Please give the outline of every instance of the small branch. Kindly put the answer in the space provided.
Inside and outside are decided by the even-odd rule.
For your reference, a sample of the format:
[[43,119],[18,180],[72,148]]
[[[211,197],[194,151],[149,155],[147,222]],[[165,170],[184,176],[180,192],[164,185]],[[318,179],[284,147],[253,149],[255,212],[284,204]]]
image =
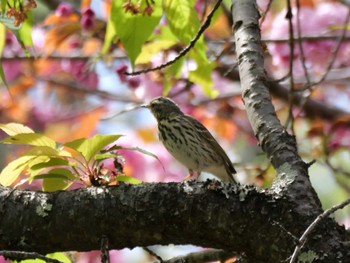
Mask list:
[[102,236],[101,243],[101,262],[104,263],[110,263],[109,248],[109,242],[108,238],[104,236],[103,238]]
[[290,49],[289,64],[289,81],[290,87],[288,99],[288,105],[289,103],[288,112],[288,116],[284,126],[285,126],[287,129],[290,124],[292,134],[295,134],[294,129],[293,105],[294,89],[294,58],[294,30],[292,21],[293,19],[293,14],[291,4],[291,0],[287,0],[288,5],[287,3],[288,8],[287,10],[286,19],[288,19],[289,29],[289,45]]
[[[311,35],[307,35],[300,37],[301,42],[302,41],[309,42],[315,42],[333,40],[337,40],[342,36],[332,35],[325,36]],[[272,39],[268,38],[265,38],[261,40],[266,43],[282,43],[287,42],[291,39],[289,38],[276,38]],[[350,37],[346,36],[344,39],[344,41],[350,41]],[[294,38],[294,40],[299,40],[299,38]]]
[[265,20],[269,11],[270,11],[273,1],[274,0],[270,0],[267,5],[266,10],[264,10],[261,16],[262,16],[260,20],[260,27],[261,27]]
[[47,257],[38,253],[34,252],[17,251],[3,250],[4,251],[0,251],[0,255],[1,255],[12,260],[17,260],[34,259],[40,259],[46,262],[51,263],[62,263],[61,261]]
[[311,233],[322,220],[328,217],[336,211],[345,207],[346,206],[350,204],[350,199],[348,199],[343,202],[331,208],[326,210],[315,219],[309,226],[303,234],[299,240],[299,245],[296,246],[289,263],[295,263],[302,248],[305,244],[307,240],[308,237]]
[[296,2],[297,14],[297,35],[298,45],[300,52],[300,56],[304,73],[305,78],[307,83],[307,86],[309,86],[311,81],[310,82],[310,78],[308,70],[306,66],[306,59],[304,49],[302,43],[302,33],[301,29],[300,12],[300,0],[297,0]]
[[180,59],[186,55],[194,46],[198,40],[204,32],[209,26],[211,22],[211,20],[215,12],[219,7],[222,1],[223,0],[218,0],[215,5],[211,12],[208,15],[205,21],[201,27],[200,28],[196,35],[184,49],[173,59],[167,62],[156,67],[142,70],[133,72],[125,72],[126,75],[130,75],[132,76],[139,75],[145,73],[162,69],[168,66],[173,64]]
[[332,57],[329,62],[326,70],[324,74],[320,79],[318,82],[314,83],[314,85],[316,85],[324,81],[329,73],[333,66],[339,51],[345,37],[348,30],[348,25],[350,18],[350,7],[349,5],[347,16],[344,22],[343,27],[342,33],[338,41],[337,45],[332,52]]
[[72,81],[62,81],[54,78],[42,77],[37,77],[38,82],[39,81],[43,81],[52,84],[54,88],[66,87],[70,89],[70,91],[74,91],[74,92],[86,95],[94,95],[104,99],[128,103],[141,103],[140,101],[136,101],[131,99],[127,97],[123,97],[119,95],[112,94],[112,93],[96,89],[93,87],[88,87],[85,85]]
[[153,251],[147,247],[144,247],[142,248],[152,256],[158,260],[159,262],[160,263],[164,263],[163,259]]

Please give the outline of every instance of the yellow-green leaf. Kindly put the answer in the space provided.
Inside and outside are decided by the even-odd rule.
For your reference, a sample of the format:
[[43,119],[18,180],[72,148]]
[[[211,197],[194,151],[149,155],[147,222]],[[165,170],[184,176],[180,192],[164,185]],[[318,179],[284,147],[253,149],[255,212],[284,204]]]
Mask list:
[[138,64],[144,64],[149,63],[154,56],[158,54],[159,54],[160,51],[165,50],[176,44],[176,41],[172,40],[158,40],[144,45],[142,48],[141,52],[137,58],[135,63]]
[[43,162],[33,165],[30,169],[34,171],[41,170],[41,169],[50,167],[55,166],[66,166],[70,165],[75,166],[74,164],[71,164],[66,160],[58,158],[50,158],[49,161],[45,162]]
[[32,19],[33,21],[32,13],[30,10],[27,14],[28,18],[23,22],[21,27],[18,32],[20,37],[24,44],[25,45],[29,46],[33,46],[32,37]]
[[47,146],[37,146],[35,147],[34,147],[25,153],[24,156],[58,156],[59,153],[58,150],[55,149]]
[[212,98],[216,97],[218,95],[218,91],[213,89],[212,71],[214,67],[214,61],[213,63],[203,64],[199,64],[196,70],[192,71],[190,71],[189,76],[189,80],[200,85],[202,87],[204,94]]
[[22,133],[34,133],[34,131],[28,127],[23,125],[24,124],[14,123],[9,123],[7,124],[0,124],[0,129],[4,131],[6,133],[11,136]]
[[[0,23],[0,56],[2,55],[3,49],[5,45],[5,41],[6,29],[4,25]],[[2,60],[0,58],[0,76],[2,81],[5,85],[6,87],[8,86],[7,83],[6,78],[4,73],[2,64]]]
[[64,145],[73,149],[81,153],[87,161],[90,161],[94,156],[96,154],[100,151],[104,149],[105,147],[119,139],[122,135],[95,135],[94,137],[87,139],[83,139],[85,138],[75,140],[67,143],[65,144]]
[[47,146],[53,148],[57,147],[56,146],[56,142],[42,134],[36,133],[22,133],[11,136],[0,141],[1,143],[10,144],[21,144],[37,146]]
[[41,174],[34,177],[33,179],[43,179],[43,191],[47,191],[49,192],[67,189],[73,182],[76,178],[72,173],[72,172],[66,169],[62,168],[55,168],[57,169],[52,169],[49,173],[45,174]]
[[22,25],[16,26],[14,24],[15,19],[13,17],[1,16],[0,17],[0,23],[2,23],[7,28],[12,31],[16,31],[20,29]]
[[[163,5],[165,13],[166,19],[172,32],[177,36],[179,40],[186,44],[188,44],[194,37],[197,33],[200,27],[200,21],[196,12],[193,5],[193,1],[183,0],[163,0]],[[196,43],[203,42],[203,38]]]
[[122,182],[124,182],[132,184],[139,184],[143,182],[133,177],[127,176],[118,176],[116,177],[117,181]]
[[94,158],[94,159],[99,161],[111,158],[117,158],[118,156],[118,154],[108,153],[104,153],[100,154],[96,154]]
[[55,259],[61,261],[63,263],[70,263],[72,262],[66,254],[67,253],[59,252],[54,252],[56,253],[48,254],[47,257]]
[[[142,46],[150,36],[155,28],[158,24],[162,15],[162,6],[161,1],[155,1],[152,4],[153,11],[150,16],[141,12],[137,14],[131,14],[130,12],[126,12],[122,5],[126,2],[122,0],[114,0],[112,3],[111,15],[107,26],[108,30],[103,49],[105,53],[111,42],[115,37],[119,37],[123,45],[127,52],[129,58],[131,62],[132,66],[134,66],[136,58],[137,58],[141,51]],[[141,9],[145,8],[141,4]],[[106,43],[107,40],[109,43]],[[115,34],[116,36],[112,36]]]
[[36,158],[32,156],[23,156],[19,158],[14,160],[7,165],[1,172],[0,177],[0,184],[4,186],[9,186],[13,183],[26,167],[28,163],[29,162],[34,159]]

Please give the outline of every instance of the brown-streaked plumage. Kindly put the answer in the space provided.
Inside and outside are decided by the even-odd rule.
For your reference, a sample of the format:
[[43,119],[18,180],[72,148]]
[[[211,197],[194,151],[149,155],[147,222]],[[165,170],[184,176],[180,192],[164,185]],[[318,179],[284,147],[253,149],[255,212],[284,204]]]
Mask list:
[[230,160],[225,152],[208,130],[201,123],[191,116],[184,114],[176,104],[170,99],[163,97],[158,97],[142,107],[149,108],[156,119],[158,124],[159,137],[162,142],[171,155],[181,163],[188,168],[192,177],[196,172],[199,176],[202,171],[211,173],[224,181],[236,183],[233,176],[236,172]]

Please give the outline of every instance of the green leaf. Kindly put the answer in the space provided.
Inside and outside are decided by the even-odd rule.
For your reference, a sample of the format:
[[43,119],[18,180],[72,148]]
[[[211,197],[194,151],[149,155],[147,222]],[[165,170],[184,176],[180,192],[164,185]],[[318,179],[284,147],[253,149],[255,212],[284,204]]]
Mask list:
[[[137,58],[141,51],[142,46],[150,36],[155,28],[158,24],[162,16],[162,12],[161,1],[155,1],[153,5],[153,12],[151,16],[140,14],[131,14],[130,12],[126,13],[124,8],[122,6],[125,2],[122,0],[116,0],[112,2],[112,6],[110,20],[108,21],[108,33],[107,37],[105,41],[110,41],[115,37],[111,34],[115,33],[120,39],[123,45],[127,52],[128,56],[131,61],[132,67],[134,67],[136,58]],[[109,44],[104,44],[104,52],[109,46]],[[143,8],[141,5],[141,9]],[[113,25],[109,25],[110,23]]]
[[212,98],[216,97],[218,95],[218,91],[214,90],[213,91],[213,86],[212,73],[214,66],[215,68],[214,62],[210,63],[204,64],[198,64],[197,62],[198,66],[197,69],[193,71],[190,71],[189,76],[189,80],[200,85],[202,87],[204,94]]
[[23,156],[16,159],[11,162],[1,171],[0,178],[0,184],[4,186],[10,186],[18,177],[26,167],[28,163],[29,162],[34,159],[36,158],[32,156]]
[[132,184],[140,184],[143,182],[133,177],[127,176],[118,176],[117,175],[116,180],[120,182],[124,182]]
[[182,58],[181,58],[171,65],[166,69],[164,75],[165,73],[164,83],[163,96],[167,96],[169,92],[174,85],[174,78],[177,79],[180,77],[181,72],[185,59],[183,56]]
[[[57,252],[50,254],[46,255],[46,257],[50,258],[55,259],[63,263],[72,263],[72,262],[66,254],[61,252]],[[22,260],[19,262],[24,263],[46,263],[46,261],[39,259],[25,259],[27,260]],[[16,263],[18,262],[16,261],[12,261]]]
[[1,16],[0,17],[0,23],[1,23],[7,28],[12,31],[18,31],[21,27],[21,25],[17,26],[14,25],[14,19],[13,17]]
[[31,168],[36,165],[42,163],[47,162],[49,159],[50,158],[44,155],[34,156],[32,154],[33,159],[29,161],[27,165],[28,167],[27,171],[26,171],[29,175],[31,177],[36,175],[41,171],[39,170],[32,170]]
[[6,9],[7,4],[7,0],[1,0],[1,8],[2,16],[4,16]]
[[28,57],[30,57],[29,51],[27,49],[25,45],[29,40],[28,39],[28,34],[31,33],[31,27],[30,29],[27,25],[25,29],[30,30],[30,32],[24,32],[22,33],[25,38],[23,39],[21,35],[20,30],[25,22],[18,26],[15,26],[14,23],[14,19],[13,17],[9,17],[9,18],[4,16],[0,16],[0,23],[1,23],[7,27],[5,28],[7,28],[12,31],[12,32],[15,36],[18,42],[27,56]]
[[21,27],[18,32],[20,37],[23,42],[23,44],[29,46],[33,46],[32,37],[32,28],[33,16],[31,11],[29,11],[28,13],[27,11],[28,18],[23,22]]
[[0,175],[0,184],[7,186],[11,185],[17,178],[26,168],[36,164],[40,162],[43,162],[47,160],[47,157],[39,156],[40,157],[30,156],[23,156],[16,159],[14,160],[7,165],[2,171]]
[[24,124],[14,123],[9,123],[7,124],[0,124],[0,129],[4,131],[6,133],[11,136],[22,133],[34,133],[34,131],[28,127],[23,125]]
[[56,179],[69,180],[69,179],[66,175],[60,174],[53,172],[49,172],[51,173],[48,173],[36,175],[30,178],[34,180],[41,179]]
[[61,261],[63,263],[70,263],[72,262],[66,254],[67,253],[58,252],[54,252],[56,253],[48,254],[47,257],[55,259]]
[[[163,6],[165,13],[166,19],[172,32],[176,35],[179,40],[186,44],[188,44],[194,37],[198,31],[201,25],[197,14],[195,10],[193,5],[193,1],[183,0],[163,0]],[[203,42],[203,40],[198,40]]]
[[58,156],[59,154],[58,150],[55,149],[47,146],[37,146],[35,147],[34,147],[25,153],[24,156]]
[[22,133],[11,136],[0,141],[0,143],[11,144],[21,144],[37,146],[47,146],[53,148],[57,147],[56,146],[56,142],[53,140],[49,138],[44,135],[37,133]]
[[[101,53],[105,55],[108,51],[113,41],[115,41],[117,37],[117,34],[115,24],[113,20],[112,19],[112,14],[107,22],[107,25],[106,32],[102,49]],[[113,11],[113,8],[112,9]]]
[[58,158],[50,158],[49,161],[36,164],[36,165],[31,166],[31,170],[35,171],[54,166],[74,166],[74,164],[71,164],[66,160]]
[[75,140],[67,143],[63,145],[69,147],[81,153],[86,160],[89,161],[93,158],[95,154],[96,154],[105,148],[105,147],[119,139],[122,135],[95,135],[94,137],[87,139],[83,139],[85,138]]
[[33,179],[43,179],[43,191],[47,191],[49,192],[67,189],[73,182],[76,178],[72,173],[71,171],[63,168],[57,168],[50,171],[50,172],[46,174],[41,174],[36,176],[35,175]]
[[[0,24],[0,56],[2,55],[3,49],[5,45],[6,28],[5,27],[3,24]],[[6,87],[8,86],[5,75],[4,73],[1,58],[0,61],[0,76],[2,81],[5,85]]]
[[149,63],[154,56],[158,54],[159,54],[160,51],[165,50],[176,44],[177,42],[173,40],[158,40],[144,45],[142,48],[141,52],[137,58],[135,63],[138,64],[144,64]]
[[0,58],[0,76],[3,83],[6,87],[8,90],[8,84],[6,80],[6,76],[5,76],[2,64],[2,60]]
[[96,154],[94,159],[99,161],[111,158],[117,158],[120,156],[117,154],[109,153],[105,153],[103,154]]
[[21,36],[19,32],[19,30],[14,30],[12,31],[14,35],[15,35],[18,42],[25,53],[27,57],[30,57],[30,54],[28,50],[25,45],[25,43]]

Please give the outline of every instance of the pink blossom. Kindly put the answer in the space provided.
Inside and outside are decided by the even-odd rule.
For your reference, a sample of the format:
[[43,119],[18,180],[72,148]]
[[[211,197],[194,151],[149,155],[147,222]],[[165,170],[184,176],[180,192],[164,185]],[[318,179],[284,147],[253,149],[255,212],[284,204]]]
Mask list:
[[83,29],[84,30],[88,31],[92,29],[94,26],[95,19],[95,15],[94,11],[90,8],[86,8],[82,13],[82,15],[80,23]]
[[8,83],[9,83],[17,79],[22,73],[22,64],[20,60],[10,60],[6,61],[3,61],[2,64],[5,78]]
[[338,149],[339,148],[344,147],[349,149],[350,147],[350,127],[343,125],[339,127],[338,127],[331,132],[331,137],[329,141],[328,146],[333,151]]
[[[313,8],[301,6],[300,11],[300,19],[302,36],[330,35],[337,35],[341,34],[340,30],[346,17],[347,9],[344,5],[332,2],[332,3],[322,2]],[[315,73],[322,73],[327,65],[327,63],[331,56],[332,50],[337,46],[337,41],[328,40],[318,41],[303,41],[303,48],[307,63],[306,66]],[[272,61],[279,71],[287,72],[288,70],[290,55],[290,48],[288,42],[282,43],[272,43],[268,45],[272,57]],[[285,18],[286,10],[282,10],[274,19],[270,30],[264,34],[272,39],[288,38],[289,34],[289,29],[288,20]],[[339,66],[343,64],[349,64],[348,57],[350,53],[350,48],[348,44],[344,44],[341,48],[334,66]],[[295,73],[301,75],[303,72],[300,57],[300,51],[296,42],[294,49]],[[293,7],[293,25],[295,36],[297,35],[296,18],[297,11]]]
[[124,73],[128,70],[128,66],[124,64],[122,64],[118,66],[116,70],[117,75],[118,75],[120,80],[122,81],[120,82],[125,82],[123,83],[127,82],[127,75]]
[[66,2],[63,2],[59,4],[55,11],[56,16],[61,17],[66,17],[70,15],[74,12],[74,9],[72,5]]
[[86,87],[93,88],[97,88],[98,82],[98,77],[95,71],[90,70],[88,67],[86,62],[81,60],[73,60],[75,61],[69,60],[65,60],[67,61],[62,62],[62,69],[67,72],[71,73],[74,78],[82,84],[84,84],[88,86]]
[[140,78],[137,76],[133,77],[131,77],[128,81],[128,86],[133,89],[135,89],[139,87],[141,82]]
[[10,57],[24,55],[23,49],[22,48],[18,42],[15,36],[12,32],[8,31],[6,31],[5,40],[5,47],[4,47],[2,56],[5,57]]

